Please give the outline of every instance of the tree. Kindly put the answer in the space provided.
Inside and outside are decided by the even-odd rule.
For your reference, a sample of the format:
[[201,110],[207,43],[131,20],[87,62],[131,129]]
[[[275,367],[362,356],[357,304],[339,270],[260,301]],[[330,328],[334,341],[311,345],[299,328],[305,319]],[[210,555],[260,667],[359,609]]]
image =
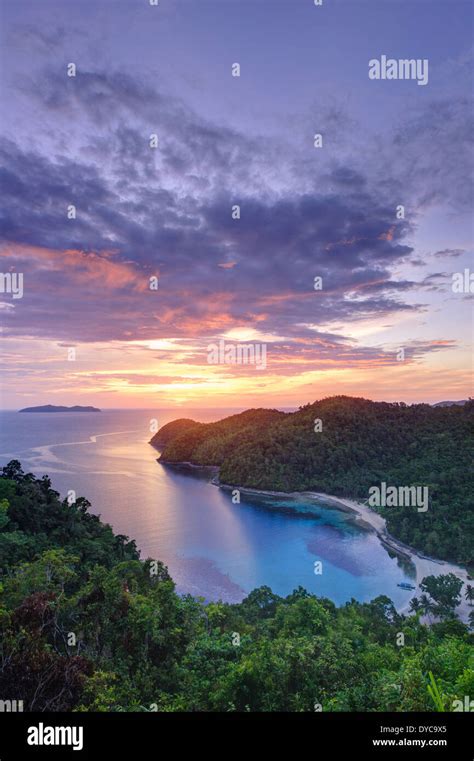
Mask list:
[[[325,711],[432,711],[434,706],[426,686],[429,672],[437,676],[429,685],[447,701],[474,693],[471,634],[452,614],[460,593],[459,581],[454,575],[423,579],[421,597],[413,599],[411,610],[447,616],[428,628],[418,616],[400,616],[386,595],[363,604],[353,600],[341,607],[300,587],[283,599],[266,586],[253,591],[241,604],[231,604],[178,595],[165,565],[152,559],[141,561],[132,543],[88,512],[89,503],[80,497],[73,506],[61,501],[47,479],[25,476],[16,481],[0,476],[0,517],[7,515],[2,499],[8,501],[8,519],[0,533],[0,566],[4,571],[0,585],[0,695],[14,695],[25,701],[25,710],[52,711],[150,711],[154,705],[161,711],[314,711],[317,704]],[[405,635],[405,647],[400,647],[400,631]],[[7,475],[19,474],[19,463]],[[469,618],[474,629],[474,609]]]
[[410,602],[409,608],[410,612],[417,613],[421,610],[421,603],[419,598],[415,597],[413,597]]
[[5,528],[9,521],[8,512],[9,507],[9,503],[7,499],[0,499],[0,531]]
[[467,583],[465,593],[465,597],[469,602],[471,606],[474,599],[474,587],[468,584]]
[[17,460],[11,460],[7,465],[2,468],[2,477],[9,480],[16,481],[20,481],[24,475],[24,473],[21,467],[21,463]]
[[451,573],[446,575],[434,576],[425,577],[420,584],[420,589],[429,595],[428,606],[429,611],[441,618],[448,618],[454,616],[455,609],[459,604],[461,600],[460,594],[463,583],[455,574]]

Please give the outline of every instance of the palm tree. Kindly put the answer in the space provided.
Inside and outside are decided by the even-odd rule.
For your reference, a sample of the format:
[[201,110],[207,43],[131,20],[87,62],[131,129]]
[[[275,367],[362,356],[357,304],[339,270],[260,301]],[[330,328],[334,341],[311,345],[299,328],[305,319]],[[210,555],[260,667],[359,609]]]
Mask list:
[[474,629],[474,610],[469,613],[469,617],[468,617],[471,630],[472,629]]
[[471,606],[474,599],[474,587],[468,584],[467,584],[465,592],[465,597],[468,601]]
[[436,606],[431,599],[427,595],[423,593],[418,600],[416,597],[417,601],[416,607],[418,611],[421,611],[422,616],[427,616],[430,623],[432,619],[431,617],[436,614]]
[[420,600],[416,597],[415,597],[411,599],[410,603],[409,610],[415,614],[420,611],[421,606],[420,604]]

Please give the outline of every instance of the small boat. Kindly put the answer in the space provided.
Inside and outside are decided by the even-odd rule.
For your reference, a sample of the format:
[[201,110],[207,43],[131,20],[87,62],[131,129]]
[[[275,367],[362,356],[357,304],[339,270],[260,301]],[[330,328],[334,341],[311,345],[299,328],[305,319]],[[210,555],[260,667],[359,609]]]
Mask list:
[[406,582],[401,582],[397,584],[397,586],[403,588],[401,589],[414,590],[416,589],[416,586]]

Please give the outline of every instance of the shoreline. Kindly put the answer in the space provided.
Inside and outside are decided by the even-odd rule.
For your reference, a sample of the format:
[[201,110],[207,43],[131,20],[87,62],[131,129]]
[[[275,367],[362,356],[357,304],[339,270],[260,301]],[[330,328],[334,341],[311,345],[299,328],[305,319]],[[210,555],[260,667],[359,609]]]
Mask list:
[[[412,591],[405,604],[398,612],[403,613],[408,611],[410,600],[419,593],[419,585],[423,578],[430,575],[437,576],[452,573],[465,583],[470,581],[467,569],[451,562],[425,556],[412,547],[395,538],[388,532],[385,519],[366,505],[351,499],[318,492],[284,492],[261,490],[224,484],[214,479],[214,485],[227,490],[236,489],[244,493],[264,496],[292,498],[296,500],[307,499],[316,500],[325,506],[353,515],[357,525],[366,530],[375,532],[384,547],[409,561],[415,569],[415,584],[417,588]],[[462,622],[467,623],[469,612],[473,609],[464,598],[462,588],[461,593],[461,601],[456,610],[456,615]]]
[[[203,466],[188,462],[173,463],[157,460],[164,465],[184,466],[193,469],[211,469],[216,474],[211,480],[212,484],[225,490],[238,490],[245,494],[283,498],[289,498],[297,500],[306,499],[318,501],[324,506],[342,511],[352,516],[356,524],[365,530],[375,532],[384,547],[412,564],[415,570],[415,590],[411,590],[405,604],[398,609],[398,613],[407,613],[411,599],[419,593],[419,585],[423,578],[430,575],[437,576],[452,573],[458,577],[464,584],[470,581],[467,569],[454,563],[433,558],[424,555],[414,548],[403,543],[388,532],[385,519],[366,505],[353,499],[331,495],[325,493],[308,491],[300,492],[285,492],[259,489],[221,483],[218,475],[220,466]],[[474,608],[469,605],[463,594],[465,588],[461,589],[461,601],[455,612],[457,617],[466,624],[469,614]]]

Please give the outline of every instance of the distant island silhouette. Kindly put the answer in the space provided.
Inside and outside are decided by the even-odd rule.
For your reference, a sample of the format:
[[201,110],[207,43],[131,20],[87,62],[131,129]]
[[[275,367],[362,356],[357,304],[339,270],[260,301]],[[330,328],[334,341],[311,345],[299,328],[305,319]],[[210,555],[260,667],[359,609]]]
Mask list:
[[64,406],[46,405],[41,406],[30,407],[19,410],[19,412],[36,412],[43,413],[66,412],[101,412],[101,410],[92,406],[78,406],[78,405],[70,407]]

